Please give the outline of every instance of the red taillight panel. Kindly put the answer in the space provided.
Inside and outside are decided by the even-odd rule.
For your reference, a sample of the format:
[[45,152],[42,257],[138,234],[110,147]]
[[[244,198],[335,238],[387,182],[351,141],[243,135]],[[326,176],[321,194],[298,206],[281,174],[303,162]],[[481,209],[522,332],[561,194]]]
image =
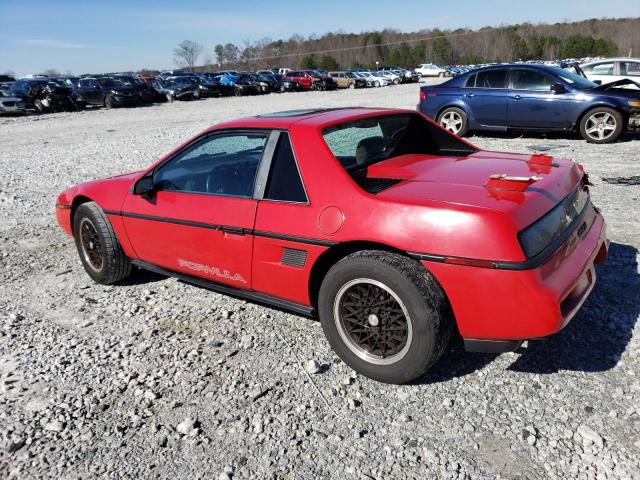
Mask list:
[[420,89],[419,98],[420,96],[420,101],[421,101],[425,100],[426,96],[425,93],[421,90]]

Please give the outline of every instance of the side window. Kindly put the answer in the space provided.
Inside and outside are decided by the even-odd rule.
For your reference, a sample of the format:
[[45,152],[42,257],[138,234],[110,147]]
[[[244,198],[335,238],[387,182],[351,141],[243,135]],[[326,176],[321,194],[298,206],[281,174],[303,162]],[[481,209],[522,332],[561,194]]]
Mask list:
[[511,75],[512,88],[518,90],[549,91],[552,83],[548,76],[534,70],[523,70],[513,69]]
[[299,172],[297,167],[289,137],[287,133],[281,133],[275,150],[268,180],[266,185],[264,198],[272,200],[307,203],[307,199]]
[[470,75],[467,80],[465,86],[465,87],[470,88],[474,88],[477,75],[477,74],[473,73],[475,74]]
[[499,70],[493,70],[478,72],[476,77],[475,86],[477,88],[481,88],[500,89],[507,88],[507,70],[503,69]]
[[255,134],[234,134],[218,135],[202,139],[178,154],[156,172],[154,180],[161,190],[165,190],[231,196],[249,198],[253,196],[254,183],[258,166],[269,134],[263,133]]
[[620,74],[624,76],[629,76],[640,77],[640,62],[620,62]]
[[613,75],[614,66],[614,62],[608,62],[604,63],[601,63],[584,67],[583,66],[583,70],[586,74],[599,75]]
[[87,80],[81,80],[80,82],[79,80],[78,86],[81,88],[87,88],[89,85],[89,81]]

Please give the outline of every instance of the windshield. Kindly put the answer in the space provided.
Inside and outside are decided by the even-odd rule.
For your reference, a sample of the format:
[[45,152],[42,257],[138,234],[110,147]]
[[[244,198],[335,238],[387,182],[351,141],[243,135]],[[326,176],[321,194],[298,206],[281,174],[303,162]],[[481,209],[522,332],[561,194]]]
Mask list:
[[590,89],[596,87],[598,85],[581,76],[566,70],[562,69],[558,67],[550,67],[549,71],[568,83],[576,86],[580,88]]
[[410,154],[434,154],[467,155],[474,152],[473,148],[461,141],[456,137],[438,128],[417,114],[393,114],[365,118],[332,126],[323,130],[323,138],[333,154],[347,171],[356,172],[376,163],[395,157]]
[[103,87],[115,87],[119,86],[117,82],[110,78],[101,78],[97,79],[98,83]]
[[125,85],[136,85],[142,82],[131,77],[126,77],[122,76],[124,77],[117,77],[118,81]]

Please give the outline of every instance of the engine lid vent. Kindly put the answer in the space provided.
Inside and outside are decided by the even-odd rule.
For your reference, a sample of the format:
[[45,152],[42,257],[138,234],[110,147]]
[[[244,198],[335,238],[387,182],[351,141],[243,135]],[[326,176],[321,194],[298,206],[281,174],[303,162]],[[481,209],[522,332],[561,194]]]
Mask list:
[[367,192],[372,194],[376,194],[402,181],[401,179],[383,178],[357,177],[355,179],[358,184],[361,188]]

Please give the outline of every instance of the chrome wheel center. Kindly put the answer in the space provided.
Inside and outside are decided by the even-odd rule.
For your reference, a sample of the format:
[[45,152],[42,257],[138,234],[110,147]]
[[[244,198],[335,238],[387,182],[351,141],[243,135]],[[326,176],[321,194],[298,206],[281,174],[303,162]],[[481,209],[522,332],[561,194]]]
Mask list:
[[379,323],[379,318],[374,314],[370,314],[368,317],[368,324],[374,327],[378,326],[380,322]]

